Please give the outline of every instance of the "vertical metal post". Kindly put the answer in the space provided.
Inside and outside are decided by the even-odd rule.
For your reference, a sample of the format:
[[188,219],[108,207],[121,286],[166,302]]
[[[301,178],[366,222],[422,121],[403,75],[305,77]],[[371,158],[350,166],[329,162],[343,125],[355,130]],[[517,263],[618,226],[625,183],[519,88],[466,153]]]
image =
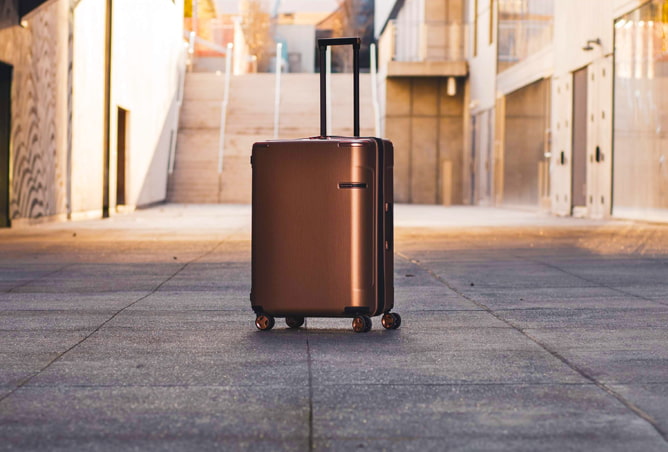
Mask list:
[[327,102],[326,106],[327,116],[327,134],[328,136],[332,134],[332,122],[333,118],[332,113],[332,107],[331,84],[331,70],[332,48],[328,45],[326,52],[326,78]]
[[106,0],[105,37],[105,62],[104,85],[104,110],[103,119],[104,123],[103,136],[103,176],[102,217],[107,218],[110,214],[110,183],[111,131],[111,96],[112,74],[112,60],[113,4],[113,0]]
[[276,140],[279,136],[279,125],[280,111],[281,83],[282,61],[282,43],[277,43],[276,48],[276,57],[275,62],[276,68],[275,89],[274,132],[274,137]]
[[359,101],[360,96],[359,77],[359,54],[360,44],[358,39],[353,45],[354,49],[353,56],[354,98],[354,136],[358,137],[360,134],[360,114]]
[[381,137],[380,124],[380,112],[377,85],[376,51],[376,46],[374,42],[370,46],[370,65],[371,77],[372,101],[374,113],[374,119],[375,137]]
[[193,30],[189,33],[188,50],[188,63],[190,66],[190,70],[194,64],[195,45],[196,43],[196,34]]
[[198,32],[198,25],[199,27],[198,20],[199,22],[198,11],[198,0],[191,0],[191,27],[196,36]]
[[320,136],[324,138],[327,134],[327,118],[326,103],[327,99],[326,86],[326,76],[325,63],[326,46],[322,45],[319,45],[320,76],[320,94],[321,92],[320,101]]

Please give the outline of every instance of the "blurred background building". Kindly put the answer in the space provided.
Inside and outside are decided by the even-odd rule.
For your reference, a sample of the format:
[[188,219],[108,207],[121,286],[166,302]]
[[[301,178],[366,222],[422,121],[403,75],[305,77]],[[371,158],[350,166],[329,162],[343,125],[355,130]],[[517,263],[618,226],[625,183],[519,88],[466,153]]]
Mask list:
[[[380,66],[385,82],[384,133],[397,143],[397,192],[399,200],[410,202],[449,202],[480,205],[497,205],[546,210],[555,214],[597,218],[616,217],[668,221],[668,90],[668,2],[664,0],[467,0],[457,1],[405,0],[376,1],[376,28],[380,44]],[[434,61],[454,63],[465,59],[466,70],[443,66],[434,73]]]
[[[396,202],[506,206],[589,218],[619,217],[668,222],[668,0],[265,0],[160,0],[0,0],[0,226],[50,219],[102,216],[158,202],[250,202],[250,150],[255,140],[312,136],[319,131],[317,37],[356,35],[363,37],[362,134],[386,136],[395,143]],[[331,56],[331,134],[351,134],[350,55],[338,48]]]
[[163,0],[148,2],[127,0],[0,0],[0,226],[48,220],[107,216],[116,211],[163,201],[166,195],[167,170],[170,151],[176,139],[178,106],[185,59],[182,36],[183,22],[183,0]]
[[466,45],[465,1],[461,0],[407,0],[394,2],[377,2],[379,12],[384,11],[387,15],[385,20],[376,21],[379,45],[380,101],[382,115],[381,130],[395,144],[395,198],[397,202],[437,204],[460,204],[468,202],[464,179],[467,162],[465,151],[465,103],[468,80]]

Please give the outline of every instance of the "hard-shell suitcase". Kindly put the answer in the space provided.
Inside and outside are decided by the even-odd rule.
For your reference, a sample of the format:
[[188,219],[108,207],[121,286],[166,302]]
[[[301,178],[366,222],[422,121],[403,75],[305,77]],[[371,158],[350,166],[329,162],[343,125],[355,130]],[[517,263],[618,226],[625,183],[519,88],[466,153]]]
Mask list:
[[[393,274],[393,148],[391,142],[381,138],[359,138],[359,38],[318,39],[321,62],[321,133],[319,137],[290,140],[261,141],[254,144],[251,157],[252,171],[252,275],[251,304],[256,316],[256,327],[263,331],[274,327],[275,317],[285,317],[288,327],[297,328],[304,324],[304,317],[353,317],[353,331],[364,332],[371,330],[371,316],[382,315],[382,325],[388,329],[398,328],[402,319],[398,314],[390,312],[394,305]],[[354,45],[354,137],[327,137],[326,132],[324,53],[329,45]]]

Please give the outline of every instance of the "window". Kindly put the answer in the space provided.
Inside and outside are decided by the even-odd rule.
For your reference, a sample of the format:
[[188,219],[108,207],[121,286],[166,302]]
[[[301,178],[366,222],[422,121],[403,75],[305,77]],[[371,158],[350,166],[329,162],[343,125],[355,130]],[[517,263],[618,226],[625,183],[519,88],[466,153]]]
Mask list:
[[616,20],[614,25],[615,39],[614,148],[614,172],[613,176],[614,198],[613,214],[627,217],[654,218],[665,220],[668,216],[668,121],[668,91],[665,87],[668,82],[668,0],[655,0]]
[[554,0],[497,0],[498,16],[498,72],[501,72],[543,49],[551,43],[553,39]]

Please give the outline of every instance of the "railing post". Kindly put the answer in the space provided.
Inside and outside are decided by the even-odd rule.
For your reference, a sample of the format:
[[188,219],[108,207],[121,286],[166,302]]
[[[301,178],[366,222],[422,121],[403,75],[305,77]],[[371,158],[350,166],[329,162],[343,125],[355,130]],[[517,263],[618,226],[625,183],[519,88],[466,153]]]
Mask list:
[[199,26],[198,7],[198,0],[191,0],[191,27],[195,34],[197,34],[199,30],[198,31]]
[[222,174],[223,168],[223,161],[225,141],[225,137],[226,117],[229,98],[232,58],[233,44],[228,42],[227,47],[226,62],[224,86],[225,86],[224,90],[223,101],[221,107],[220,134],[219,142],[218,165],[218,174]]
[[194,64],[195,56],[195,52],[196,34],[193,30],[189,34],[188,39],[188,66],[191,71]]
[[275,94],[274,117],[274,138],[278,140],[279,134],[280,103],[281,85],[282,59],[282,43],[277,43],[276,47],[275,70]]

